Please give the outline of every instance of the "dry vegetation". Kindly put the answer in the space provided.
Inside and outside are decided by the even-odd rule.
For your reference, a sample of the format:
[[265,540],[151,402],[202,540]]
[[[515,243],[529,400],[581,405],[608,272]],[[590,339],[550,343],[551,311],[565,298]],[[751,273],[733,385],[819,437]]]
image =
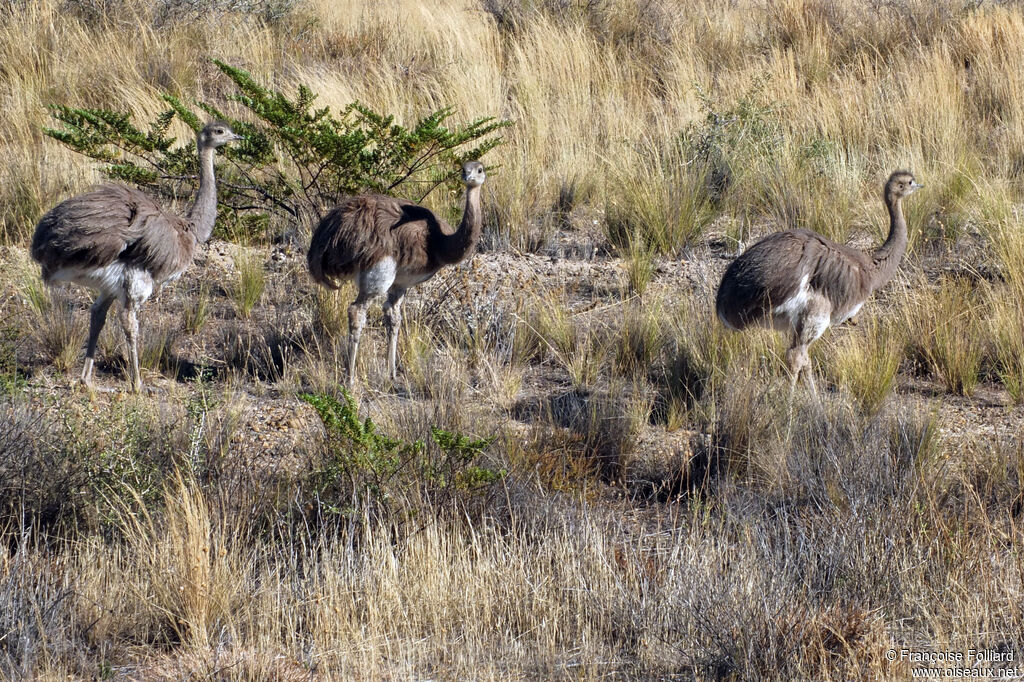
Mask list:
[[[910,666],[885,660],[887,649],[1024,651],[1022,503],[1024,399],[1024,11],[1017,3],[940,1],[700,0],[684,11],[662,0],[388,0],[15,0],[0,6],[0,410],[0,675],[5,679],[906,679]],[[491,114],[515,121],[491,155],[482,254],[414,291],[406,304],[398,386],[386,382],[379,313],[372,313],[359,367],[358,412],[376,423],[325,429],[311,402],[340,394],[351,287],[333,295],[313,286],[304,270],[305,225],[276,225],[277,238],[217,240],[143,311],[142,359],[151,390],[140,397],[76,391],[89,300],[80,288],[46,291],[27,258],[27,240],[45,208],[98,179],[90,165],[42,135],[47,103],[112,107],[146,119],[161,111],[160,92],[219,102],[226,86],[209,57],[236,64],[278,88],[307,84],[332,108],[359,99],[404,121],[448,105],[461,121]],[[858,325],[832,329],[813,351],[822,397],[789,396],[778,339],[771,334],[728,335],[710,314],[714,285],[738,246],[779,227],[797,225],[866,247],[883,234],[880,183],[893,168],[909,167],[926,186],[908,207],[912,247],[897,279],[866,306]],[[110,389],[124,387],[123,340],[114,314],[100,341],[96,381]],[[428,201],[448,211],[456,198],[437,193]],[[430,427],[472,438],[447,442]]]

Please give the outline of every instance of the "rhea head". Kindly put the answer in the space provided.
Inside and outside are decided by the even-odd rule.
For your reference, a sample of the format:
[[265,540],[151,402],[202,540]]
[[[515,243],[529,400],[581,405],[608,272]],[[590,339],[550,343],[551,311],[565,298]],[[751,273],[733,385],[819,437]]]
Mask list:
[[478,161],[466,161],[462,167],[462,180],[467,187],[479,187],[484,183],[486,176],[483,164]]
[[200,148],[216,148],[234,141],[242,140],[243,137],[235,133],[227,123],[223,121],[215,120],[205,125],[200,132],[198,138]]
[[924,186],[916,182],[913,174],[908,171],[902,170],[894,172],[889,178],[885,186],[885,193],[886,197],[891,197],[895,199],[902,199]]

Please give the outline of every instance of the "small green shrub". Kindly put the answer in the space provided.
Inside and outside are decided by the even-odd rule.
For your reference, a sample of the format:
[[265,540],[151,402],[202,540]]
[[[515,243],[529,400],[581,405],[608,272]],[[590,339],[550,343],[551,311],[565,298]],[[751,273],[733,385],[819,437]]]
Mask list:
[[223,233],[237,236],[266,229],[268,216],[307,224],[318,218],[322,207],[335,204],[342,196],[365,190],[399,194],[419,201],[440,185],[457,186],[461,162],[480,158],[502,142],[494,133],[511,123],[486,116],[450,129],[443,124],[454,112],[446,107],[429,114],[407,128],[385,115],[354,101],[335,116],[328,107],[314,108],[317,95],[303,85],[293,98],[257,83],[248,72],[215,60],[215,64],[236,88],[227,98],[245,108],[252,120],[237,120],[208,102],[198,102],[193,108],[171,94],[162,95],[169,108],[143,127],[137,127],[127,113],[50,104],[50,113],[61,126],[43,131],[75,151],[101,162],[105,176],[146,187],[168,198],[189,194],[197,183],[197,161],[192,138],[177,146],[177,139],[168,135],[172,122],[177,118],[197,132],[204,124],[197,111],[226,121],[246,140],[221,150],[230,163],[220,169],[218,229]]
[[349,516],[365,510],[410,516],[432,509],[438,511],[438,498],[459,499],[458,494],[476,492],[504,478],[506,471],[483,466],[478,461],[493,442],[493,438],[478,439],[437,428],[431,428],[431,445],[421,440],[407,441],[384,435],[370,418],[360,419],[356,402],[344,388],[339,399],[331,395],[306,393],[298,396],[316,410],[328,434],[323,455],[305,481],[321,512]]
[[766,99],[762,92],[764,81],[757,81],[751,89],[730,103],[718,101],[698,87],[697,94],[705,114],[704,120],[690,124],[680,135],[678,148],[683,162],[692,167],[704,183],[704,188],[712,205],[719,206],[744,172],[757,171],[768,160],[775,158],[783,147],[783,130],[779,113]]

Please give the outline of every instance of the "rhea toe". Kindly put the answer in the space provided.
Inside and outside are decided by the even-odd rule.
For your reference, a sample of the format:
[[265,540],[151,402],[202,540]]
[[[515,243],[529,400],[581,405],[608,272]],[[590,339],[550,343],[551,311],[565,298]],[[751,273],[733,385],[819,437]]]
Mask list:
[[191,262],[197,245],[210,239],[217,212],[217,197],[214,168],[214,155],[217,148],[241,138],[223,121],[213,121],[198,133],[199,187],[191,207],[181,216],[172,213],[141,191],[119,184],[104,184],[88,192],[65,200],[47,212],[37,224],[31,246],[31,256],[40,265],[43,279],[48,285],[64,281],[74,282],[99,292],[90,310],[90,328],[81,382],[91,389],[93,363],[98,339],[111,305],[116,299],[122,305],[122,320],[127,341],[132,390],[139,392],[142,386],[138,354],[139,310],[157,287],[180,276]]
[[890,219],[888,237],[882,245],[869,253],[836,243],[812,231],[800,229],[777,232],[757,242],[730,264],[723,276],[716,297],[716,314],[727,327],[738,331],[753,326],[765,326],[790,334],[791,339],[786,358],[793,386],[803,377],[814,391],[814,379],[807,348],[829,327],[840,324],[855,315],[871,294],[892,279],[907,247],[907,227],[902,208],[902,200],[921,187],[908,171],[895,171],[884,185],[883,197]]

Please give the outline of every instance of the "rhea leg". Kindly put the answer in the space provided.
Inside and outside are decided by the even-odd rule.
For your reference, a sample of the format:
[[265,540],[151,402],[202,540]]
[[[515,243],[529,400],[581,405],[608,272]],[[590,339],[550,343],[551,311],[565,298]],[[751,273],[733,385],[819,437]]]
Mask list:
[[357,281],[359,293],[356,299],[349,307],[349,366],[348,383],[350,387],[354,384],[356,359],[360,337],[366,320],[366,310],[370,302],[386,294],[391,288],[396,276],[396,264],[393,258],[383,258],[372,266],[359,272]]
[[90,309],[90,328],[85,360],[80,382],[88,388],[92,388],[91,376],[98,339],[106,320],[107,313],[114,299],[105,294],[101,293],[94,302]]
[[816,394],[816,390],[812,365],[809,357],[808,350],[811,343],[822,335],[830,324],[831,304],[821,296],[812,295],[808,299],[797,321],[791,346],[787,351],[786,357],[791,374],[791,391],[802,377],[806,380],[812,392]]
[[133,302],[129,301],[122,310],[122,320],[129,352],[129,367],[133,393],[141,392],[142,385],[138,349],[139,323],[136,308]]
[[149,273],[138,270],[129,270],[126,274],[122,303],[122,320],[129,349],[129,360],[133,392],[137,393],[141,392],[142,384],[138,349],[139,335],[139,323],[138,314],[144,304],[153,292],[155,283]]
[[366,313],[370,298],[360,292],[355,301],[348,308],[349,320],[348,386],[352,388],[355,378],[355,368],[359,342],[363,327],[366,321]]
[[809,357],[807,344],[800,343],[799,338],[794,338],[793,345],[787,350],[786,355],[787,365],[790,371],[791,387],[791,395],[793,392],[798,382],[802,379],[806,380],[810,387],[812,392],[816,392],[811,363]]
[[392,381],[397,381],[397,342],[402,318],[401,313],[401,306],[406,289],[393,289],[389,292],[386,302],[383,307],[384,319],[388,340],[388,372]]

